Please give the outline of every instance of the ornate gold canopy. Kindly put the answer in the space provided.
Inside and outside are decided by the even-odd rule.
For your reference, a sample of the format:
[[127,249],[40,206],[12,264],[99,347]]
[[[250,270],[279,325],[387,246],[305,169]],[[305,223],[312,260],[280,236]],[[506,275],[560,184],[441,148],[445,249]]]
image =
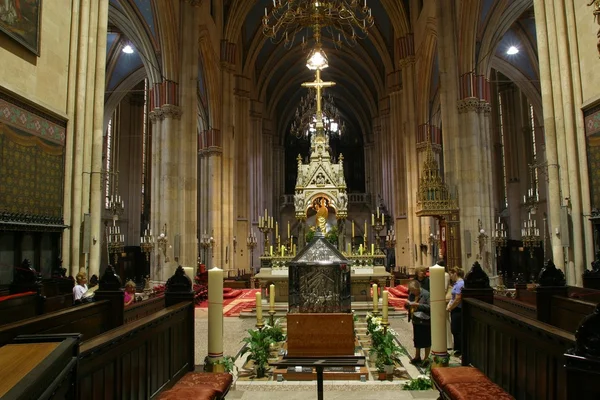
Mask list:
[[311,137],[311,154],[309,164],[303,164],[301,156],[298,154],[298,173],[294,196],[295,212],[296,218],[301,220],[305,218],[308,208],[312,206],[314,200],[319,197],[325,197],[329,199],[329,204],[336,212],[336,218],[345,218],[347,215],[347,209],[348,199],[346,191],[346,185],[343,166],[343,156],[341,153],[337,163],[332,163],[329,151],[329,138],[324,133],[322,127],[317,129],[317,133]]
[[447,184],[444,183],[439,171],[439,165],[434,155],[431,143],[428,136],[425,149],[425,160],[423,165],[423,169],[419,183],[417,195],[416,215],[420,217],[429,216],[441,216],[450,214],[458,210],[458,201],[457,196],[452,196],[448,188]]

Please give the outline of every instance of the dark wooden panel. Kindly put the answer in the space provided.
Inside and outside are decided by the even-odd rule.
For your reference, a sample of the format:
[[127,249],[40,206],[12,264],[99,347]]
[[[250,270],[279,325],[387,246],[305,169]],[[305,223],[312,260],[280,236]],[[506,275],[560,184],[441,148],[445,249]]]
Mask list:
[[[193,350],[193,334],[188,328],[193,322],[193,304],[189,302],[172,306],[152,315],[109,331],[82,344],[78,375],[78,379],[83,383],[80,387],[95,393],[101,392],[101,398],[138,399],[152,398],[162,389],[170,386],[185,373],[193,369],[189,362],[190,358],[189,352]],[[85,391],[79,390],[78,398],[87,399]],[[88,384],[90,376],[94,376]],[[95,375],[102,371],[102,375]]]
[[150,299],[130,305],[125,307],[124,312],[124,323],[129,323],[155,313],[165,307],[165,296],[160,296],[155,298]]
[[339,313],[311,314],[291,313],[287,315],[287,332],[288,336],[287,340],[288,352],[288,357],[326,357],[333,356],[354,355],[355,344],[353,320],[352,314]]
[[525,316],[529,318],[535,319],[537,315],[536,307],[535,304],[532,304],[503,296],[494,296],[494,305],[502,308],[517,314]]
[[78,306],[52,313],[45,314],[32,318],[1,326],[0,327],[0,345],[6,344],[18,335],[27,334],[54,333],[73,333],[75,332],[83,334],[83,340],[89,339],[102,333],[108,329],[108,324],[110,308],[110,304],[105,301],[101,301],[90,304]]
[[466,298],[463,305],[463,313],[465,345],[463,360],[463,364],[471,364],[486,373],[491,379],[518,399],[567,399],[564,363],[564,352],[574,346],[574,336],[570,333],[480,301]]
[[593,313],[597,303],[557,296],[552,296],[552,310],[550,324],[559,328],[570,332],[575,333],[581,322],[585,317]]
[[38,295],[35,293],[31,293],[31,294],[5,300],[0,302],[0,325],[2,325],[37,316]]

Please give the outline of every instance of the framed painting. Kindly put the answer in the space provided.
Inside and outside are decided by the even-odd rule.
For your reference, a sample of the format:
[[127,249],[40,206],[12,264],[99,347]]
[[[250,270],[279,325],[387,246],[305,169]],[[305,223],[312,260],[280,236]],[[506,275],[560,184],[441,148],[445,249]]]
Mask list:
[[40,52],[40,27],[42,0],[0,0],[0,30],[15,40],[34,53],[39,56]]

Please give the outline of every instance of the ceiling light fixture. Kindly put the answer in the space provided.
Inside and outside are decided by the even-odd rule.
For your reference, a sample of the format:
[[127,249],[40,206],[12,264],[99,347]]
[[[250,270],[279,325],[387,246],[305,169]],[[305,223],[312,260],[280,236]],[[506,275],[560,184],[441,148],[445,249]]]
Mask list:
[[134,53],[134,50],[132,46],[131,45],[127,45],[123,47],[122,52],[127,54],[131,54]]
[[320,44],[318,44],[311,52],[308,57],[306,66],[311,70],[322,70],[328,67],[328,61],[327,57]]
[[510,55],[514,55],[518,53],[519,53],[519,49],[515,46],[510,46],[507,51],[506,54]]
[[[263,33],[275,43],[279,43],[283,41],[286,48],[291,48],[294,43],[296,35],[302,31],[310,29],[316,41],[320,42],[321,30],[323,27],[331,37],[335,47],[339,48],[342,44],[342,39],[349,45],[353,46],[358,38],[365,38],[368,34],[368,29],[372,27],[374,23],[370,7],[367,6],[367,0],[332,0],[326,1],[308,0],[273,0],[273,8],[269,11],[265,7],[265,14],[262,19]],[[306,35],[302,35],[302,44],[306,43],[305,39]]]

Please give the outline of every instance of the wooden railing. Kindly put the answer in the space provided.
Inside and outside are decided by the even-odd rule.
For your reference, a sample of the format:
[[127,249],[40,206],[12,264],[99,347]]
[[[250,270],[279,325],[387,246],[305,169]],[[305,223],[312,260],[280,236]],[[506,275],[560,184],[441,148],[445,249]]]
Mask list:
[[160,296],[146,300],[135,303],[124,307],[124,324],[130,323],[152,314],[161,310],[165,308],[165,300],[164,295],[160,295]]
[[7,344],[19,335],[66,333],[70,333],[77,332],[82,334],[82,339],[87,340],[96,336],[114,327],[111,321],[111,316],[112,310],[110,301],[98,301],[98,302],[71,308],[8,324],[0,326],[0,345]]
[[463,365],[471,364],[481,370],[494,382],[518,399],[567,399],[566,374],[564,367],[565,361],[564,353],[575,345],[575,338],[573,334],[533,319],[522,316],[493,305],[474,299],[463,299]]
[[80,355],[77,373],[77,399],[129,398],[150,399],[164,388],[170,386],[186,373],[194,369],[194,322],[193,305],[190,301],[176,304],[144,318],[112,330],[82,344],[80,348]]

